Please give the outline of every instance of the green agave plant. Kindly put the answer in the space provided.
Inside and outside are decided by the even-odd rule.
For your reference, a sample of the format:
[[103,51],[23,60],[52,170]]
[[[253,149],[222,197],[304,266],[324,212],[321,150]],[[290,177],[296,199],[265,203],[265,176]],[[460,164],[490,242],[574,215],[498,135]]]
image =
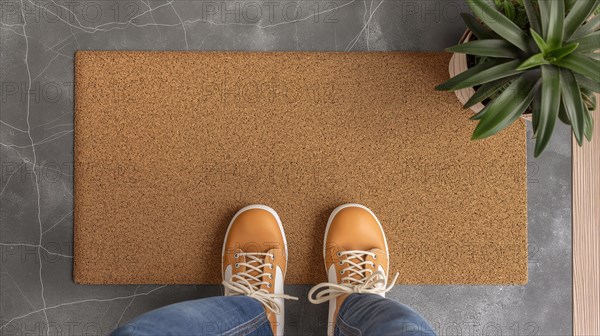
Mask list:
[[595,110],[596,102],[594,92],[600,92],[600,53],[595,52],[600,49],[600,15],[591,16],[600,4],[600,0],[517,0],[517,4],[524,7],[528,23],[529,31],[520,27],[508,17],[516,15],[499,9],[492,0],[466,0],[475,15],[463,14],[463,19],[470,30],[477,39],[446,49],[451,52],[469,54],[477,57],[479,61],[476,65],[437,86],[437,90],[452,91],[470,87],[479,87],[464,107],[468,108],[489,99],[484,109],[471,118],[479,121],[471,139],[486,138],[500,131],[514,122],[524,113],[531,113],[536,144],[534,153],[536,157],[544,150],[548,143],[558,119],[571,126],[577,142],[581,145],[585,136],[590,141],[593,130],[593,120],[591,111]]

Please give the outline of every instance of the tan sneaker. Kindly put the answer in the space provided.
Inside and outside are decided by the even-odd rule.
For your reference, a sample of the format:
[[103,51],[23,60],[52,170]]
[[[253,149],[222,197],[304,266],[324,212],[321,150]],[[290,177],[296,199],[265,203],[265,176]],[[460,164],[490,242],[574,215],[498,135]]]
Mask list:
[[323,253],[329,282],[316,285],[308,292],[309,300],[316,305],[329,300],[328,335],[333,335],[335,322],[340,308],[347,296],[353,293],[363,293],[378,294],[385,297],[385,293],[391,289],[397,278],[398,273],[388,287],[387,283],[389,267],[389,254],[385,235],[379,221],[370,209],[362,205],[356,204],[346,204],[336,208],[330,215],[325,232]]
[[250,205],[239,210],[232,219],[225,236],[222,255],[222,265],[223,283],[226,296],[241,295],[246,295],[255,299],[263,304],[272,327],[273,334],[277,336],[283,335],[284,327],[284,299],[298,299],[284,294],[284,280],[287,268],[287,244],[280,218],[272,208],[262,205]]

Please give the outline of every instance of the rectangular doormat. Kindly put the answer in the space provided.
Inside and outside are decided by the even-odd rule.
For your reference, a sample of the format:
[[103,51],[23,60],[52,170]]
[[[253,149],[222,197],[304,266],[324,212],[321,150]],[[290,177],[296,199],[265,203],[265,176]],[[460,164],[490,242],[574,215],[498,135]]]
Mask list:
[[260,203],[274,207],[282,219],[289,245],[289,263],[286,284],[312,284],[326,280],[321,243],[329,213],[338,205],[350,202],[362,203],[376,212],[386,231],[391,256],[391,273],[400,272],[400,284],[521,284],[527,282],[526,191],[526,132],[523,120],[492,138],[478,141],[469,140],[476,123],[469,120],[470,112],[463,110],[453,93],[433,91],[434,86],[448,78],[448,53],[183,52],[145,52],[85,51],[75,54],[75,184],[74,280],[83,284],[200,284],[221,282],[221,246],[232,214],[245,205]]

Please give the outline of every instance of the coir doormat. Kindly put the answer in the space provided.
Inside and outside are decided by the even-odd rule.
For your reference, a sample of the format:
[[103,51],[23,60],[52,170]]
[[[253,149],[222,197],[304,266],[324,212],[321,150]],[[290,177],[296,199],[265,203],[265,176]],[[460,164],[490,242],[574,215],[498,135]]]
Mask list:
[[221,246],[230,219],[239,208],[256,202],[269,205],[279,212],[288,238],[289,262],[286,284],[311,284],[326,280],[322,254],[322,240],[328,214],[338,205],[349,202],[364,203],[377,214],[385,229],[391,252],[391,272],[400,272],[400,283],[423,284],[506,284],[527,282],[526,193],[526,132],[522,121],[488,140],[470,141],[474,124],[452,93],[434,91],[434,86],[448,78],[449,54],[435,53],[187,52],[134,52],[86,51],[75,54],[75,240],[74,281],[86,284],[192,284],[221,282]]

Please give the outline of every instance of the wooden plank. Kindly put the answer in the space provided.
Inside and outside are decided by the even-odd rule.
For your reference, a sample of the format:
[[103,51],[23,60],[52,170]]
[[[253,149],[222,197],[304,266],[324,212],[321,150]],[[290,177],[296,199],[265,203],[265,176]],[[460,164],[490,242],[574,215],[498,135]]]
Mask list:
[[573,329],[574,335],[600,335],[600,272],[599,268],[600,260],[600,135],[600,107],[594,113],[596,128],[591,142],[587,142],[580,148],[573,137],[572,173],[573,177]]

